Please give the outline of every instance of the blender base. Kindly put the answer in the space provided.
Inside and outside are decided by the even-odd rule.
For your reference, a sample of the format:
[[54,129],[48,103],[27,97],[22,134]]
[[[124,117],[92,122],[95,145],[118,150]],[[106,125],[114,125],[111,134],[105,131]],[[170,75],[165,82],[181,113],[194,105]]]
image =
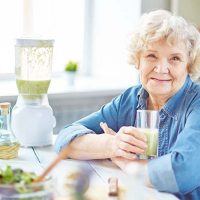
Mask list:
[[24,105],[20,104],[20,105],[16,104],[13,109],[12,111],[12,115],[11,126],[14,134],[21,145],[25,147],[38,147],[50,145],[52,144],[53,130],[54,126],[55,128],[56,122],[54,115],[53,117],[53,112],[50,106],[42,105]]

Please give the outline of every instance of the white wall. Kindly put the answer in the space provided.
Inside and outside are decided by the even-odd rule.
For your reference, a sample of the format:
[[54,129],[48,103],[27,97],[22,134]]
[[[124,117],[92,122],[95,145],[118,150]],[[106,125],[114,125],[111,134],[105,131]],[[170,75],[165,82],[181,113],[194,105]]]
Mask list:
[[170,10],[170,2],[171,4],[170,0],[142,0],[142,2],[141,9],[142,13],[152,11],[152,10],[163,9]]
[[186,20],[188,20],[193,23],[200,27],[200,13],[199,15],[200,9],[200,1],[198,0],[171,0],[171,4],[172,10],[175,14],[183,16]]

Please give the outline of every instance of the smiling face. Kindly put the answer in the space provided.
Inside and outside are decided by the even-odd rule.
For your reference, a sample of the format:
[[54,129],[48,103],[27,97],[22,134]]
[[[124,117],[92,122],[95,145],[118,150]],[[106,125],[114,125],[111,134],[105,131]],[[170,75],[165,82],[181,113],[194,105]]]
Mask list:
[[178,91],[183,85],[188,74],[188,65],[189,61],[188,57],[188,53],[184,43],[178,43],[174,45],[169,45],[165,40],[161,40],[148,45],[146,49],[141,52],[140,57],[139,63],[138,67],[140,75],[140,80],[143,86],[148,92],[150,96],[157,98],[162,97],[166,98],[166,101]]

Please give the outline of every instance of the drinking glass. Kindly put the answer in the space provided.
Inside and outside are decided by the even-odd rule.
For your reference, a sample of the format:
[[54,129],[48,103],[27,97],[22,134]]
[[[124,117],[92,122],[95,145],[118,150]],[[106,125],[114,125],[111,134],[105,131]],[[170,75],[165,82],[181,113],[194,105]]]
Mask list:
[[144,153],[140,158],[145,159],[151,159],[157,157],[158,147],[158,143],[159,125],[159,112],[155,110],[137,110],[136,123],[136,127],[140,129],[140,131],[146,135],[147,141],[147,147]]

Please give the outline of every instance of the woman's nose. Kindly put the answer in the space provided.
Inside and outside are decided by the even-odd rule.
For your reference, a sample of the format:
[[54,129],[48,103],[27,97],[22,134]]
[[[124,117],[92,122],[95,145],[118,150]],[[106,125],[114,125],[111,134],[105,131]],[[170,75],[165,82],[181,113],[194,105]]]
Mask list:
[[170,64],[168,62],[164,61],[165,62],[161,62],[157,63],[155,67],[154,66],[154,71],[158,73],[168,73],[169,72],[169,68]]

